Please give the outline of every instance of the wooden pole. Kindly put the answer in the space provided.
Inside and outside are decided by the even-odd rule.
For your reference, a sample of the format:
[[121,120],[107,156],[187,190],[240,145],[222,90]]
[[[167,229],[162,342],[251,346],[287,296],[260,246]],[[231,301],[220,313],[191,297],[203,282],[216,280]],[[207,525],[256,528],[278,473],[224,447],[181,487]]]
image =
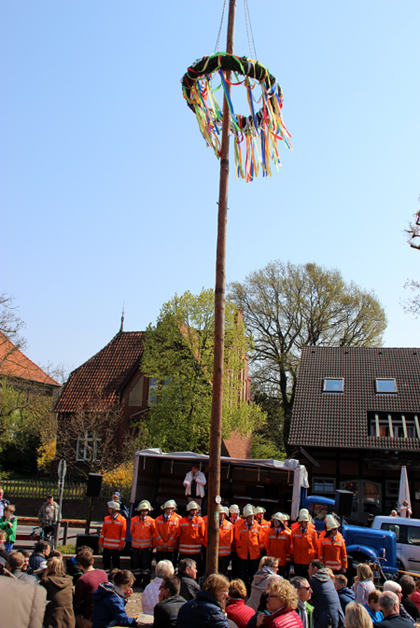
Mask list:
[[[229,170],[229,146],[230,112],[227,100],[225,95],[223,107],[223,115],[220,172],[218,214],[218,228],[216,270],[215,304],[214,356],[211,424],[209,458],[208,511],[208,537],[206,574],[218,573],[219,519],[219,504],[216,500],[220,493],[220,467],[223,392],[225,307],[225,294],[226,274],[225,270],[226,254],[226,237]],[[233,55],[236,0],[229,0],[229,11],[226,52]],[[231,72],[226,72],[226,78],[231,81]],[[230,96],[231,86],[227,82],[227,90]]]

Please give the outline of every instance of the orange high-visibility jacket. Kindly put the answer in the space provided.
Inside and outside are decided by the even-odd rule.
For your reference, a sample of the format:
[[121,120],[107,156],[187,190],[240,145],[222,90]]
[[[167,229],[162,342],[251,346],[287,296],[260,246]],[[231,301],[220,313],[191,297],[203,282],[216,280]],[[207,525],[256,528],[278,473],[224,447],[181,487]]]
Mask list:
[[291,539],[289,552],[293,557],[293,561],[297,564],[309,565],[310,562],[318,557],[318,536],[314,526],[308,525],[307,531],[302,531],[300,526],[291,530]]
[[232,552],[236,552],[236,544],[235,531],[236,527],[241,520],[242,519],[238,516],[236,520],[231,522],[233,529],[233,537],[231,549]]
[[155,520],[149,516],[146,516],[144,521],[139,514],[131,519],[130,531],[132,538],[132,547],[141,549],[150,548],[154,545],[155,526]]
[[218,557],[231,555],[234,528],[233,524],[225,518],[222,523],[219,527],[219,544]]
[[249,554],[250,559],[256,559],[260,558],[260,545],[262,537],[262,532],[260,526],[255,521],[249,529],[245,519],[241,519],[235,528],[236,551],[239,558],[243,559],[247,559]]
[[285,566],[288,560],[290,561],[290,551],[289,553],[291,534],[290,530],[278,529],[278,533],[276,533],[276,528],[272,527],[267,531],[265,539],[265,546],[267,550],[267,555],[275,557],[279,560],[279,566]]
[[205,541],[205,527],[203,519],[197,515],[191,519],[187,516],[180,520],[179,554],[198,554],[201,550],[201,545],[203,545]]
[[271,521],[266,521],[263,517],[260,523],[256,518],[256,521],[262,530],[260,546],[260,549],[264,549],[265,545],[265,541],[266,535],[271,526]]
[[100,536],[99,545],[109,549],[123,549],[126,537],[126,519],[120,514],[113,516],[110,515],[105,517]]
[[[165,519],[164,513],[155,519],[155,534],[154,541],[157,551],[163,551],[174,552],[180,531],[179,522],[181,518],[177,515],[175,516],[176,513],[172,513],[169,519]],[[168,545],[166,550],[162,549],[163,544]]]
[[347,569],[347,554],[344,540],[341,534],[338,531],[334,539],[330,536],[325,536],[320,540],[319,547],[319,559],[324,563],[325,567],[330,568],[334,570]]

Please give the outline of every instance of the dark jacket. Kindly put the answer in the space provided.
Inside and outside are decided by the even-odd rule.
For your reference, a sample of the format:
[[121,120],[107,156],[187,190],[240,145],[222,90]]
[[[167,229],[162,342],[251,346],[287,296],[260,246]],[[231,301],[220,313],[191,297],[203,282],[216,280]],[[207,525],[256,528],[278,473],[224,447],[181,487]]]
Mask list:
[[313,617],[313,628],[328,628],[329,625],[332,628],[339,628],[344,627],[344,615],[337,592],[335,589],[333,582],[325,569],[320,569],[310,578],[309,583],[312,589],[311,604],[314,608]]
[[154,619],[153,628],[170,628],[176,626],[177,617],[180,609],[187,601],[179,595],[175,595],[169,597],[156,605],[154,608]]
[[197,595],[200,590],[200,588],[197,582],[187,574],[183,572],[179,572],[178,576],[181,582],[180,594],[186,601],[190,601],[191,599],[195,599]]
[[56,576],[50,575],[45,580],[41,580],[40,584],[47,590],[47,598],[50,602],[46,607],[44,621],[44,628],[75,628],[75,618],[73,610],[73,584],[71,576]]
[[343,588],[337,591],[340,602],[343,612],[344,614],[347,604],[355,601],[355,593],[350,589],[346,587],[343,587]]
[[409,615],[416,621],[420,618],[420,614],[416,604],[415,604],[407,595],[402,597],[401,602],[401,603]]
[[111,622],[115,622],[115,626],[136,626],[136,619],[127,616],[125,609],[124,593],[118,587],[110,583],[101,583],[93,596],[93,607],[92,628],[106,628]]
[[227,619],[215,597],[208,593],[203,591],[199,591],[196,599],[189,601],[180,608],[178,615],[176,626],[178,628],[229,628],[229,624]]
[[399,614],[392,614],[387,617],[382,621],[373,624],[374,628],[413,628],[413,624],[410,620],[400,616]]
[[47,558],[42,552],[33,552],[29,559],[29,565],[33,572],[35,572],[40,569],[41,569],[42,565],[42,564],[46,564]]

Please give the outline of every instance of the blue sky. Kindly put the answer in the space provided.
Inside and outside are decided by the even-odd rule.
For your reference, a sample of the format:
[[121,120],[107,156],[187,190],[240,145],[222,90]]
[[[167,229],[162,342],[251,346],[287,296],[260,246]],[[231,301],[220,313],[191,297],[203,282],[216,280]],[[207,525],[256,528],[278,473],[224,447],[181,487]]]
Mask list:
[[[26,325],[27,355],[42,366],[50,362],[75,368],[104,346],[118,330],[123,301],[126,330],[141,330],[156,319],[162,304],[176,294],[214,286],[219,163],[199,133],[197,123],[182,97],[180,81],[189,64],[214,50],[224,0],[166,0],[162,2],[90,0],[16,0],[0,3],[1,55],[0,117],[1,289],[14,296]],[[251,183],[236,180],[231,167],[227,246],[227,280],[240,280],[272,259],[337,267],[346,279],[376,293],[389,318],[385,346],[419,346],[420,322],[404,314],[399,301],[409,296],[403,286],[407,278],[419,279],[420,254],[407,246],[403,230],[419,206],[420,180],[420,71],[419,0],[322,0],[248,0],[258,58],[277,78],[284,91],[284,122],[292,135],[293,151],[280,144],[281,169],[270,178],[260,178]],[[242,1],[238,0],[235,54],[249,56]],[[233,91],[233,102],[243,103],[242,86]]]

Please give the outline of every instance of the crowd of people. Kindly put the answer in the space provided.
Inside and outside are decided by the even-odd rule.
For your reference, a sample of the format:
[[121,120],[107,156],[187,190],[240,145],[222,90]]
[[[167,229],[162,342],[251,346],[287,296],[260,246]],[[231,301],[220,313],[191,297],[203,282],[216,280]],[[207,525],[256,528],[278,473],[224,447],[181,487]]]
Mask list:
[[[110,500],[99,539],[104,569],[95,568],[93,550],[85,545],[77,549],[76,557],[66,560],[43,539],[38,542],[33,552],[12,550],[16,532],[14,508],[3,500],[3,513],[0,519],[0,597],[3,618],[9,627],[80,628],[109,628],[113,626],[134,626],[148,622],[157,628],[410,628],[420,619],[420,582],[407,575],[398,582],[386,581],[381,592],[376,588],[372,572],[368,564],[359,564],[353,586],[348,587],[346,548],[335,516],[326,516],[324,529],[319,536],[308,511],[301,508],[297,521],[291,525],[289,516],[279,511],[266,520],[265,509],[247,504],[241,512],[236,504],[219,508],[219,574],[204,575],[207,534],[207,519],[199,514],[200,506],[194,498],[200,493],[200,474],[192,474],[185,484],[189,499],[184,518],[178,514],[176,501],[168,500],[162,506],[162,513],[154,519],[152,505],[146,500],[141,500],[131,520],[118,492]],[[143,591],[141,620],[127,614],[126,605],[137,585]],[[53,499],[49,497],[38,515],[45,525],[53,525],[56,514]],[[131,536],[131,570],[120,570],[120,557],[127,540],[128,524]],[[152,561],[155,557],[154,577],[152,581]]]

